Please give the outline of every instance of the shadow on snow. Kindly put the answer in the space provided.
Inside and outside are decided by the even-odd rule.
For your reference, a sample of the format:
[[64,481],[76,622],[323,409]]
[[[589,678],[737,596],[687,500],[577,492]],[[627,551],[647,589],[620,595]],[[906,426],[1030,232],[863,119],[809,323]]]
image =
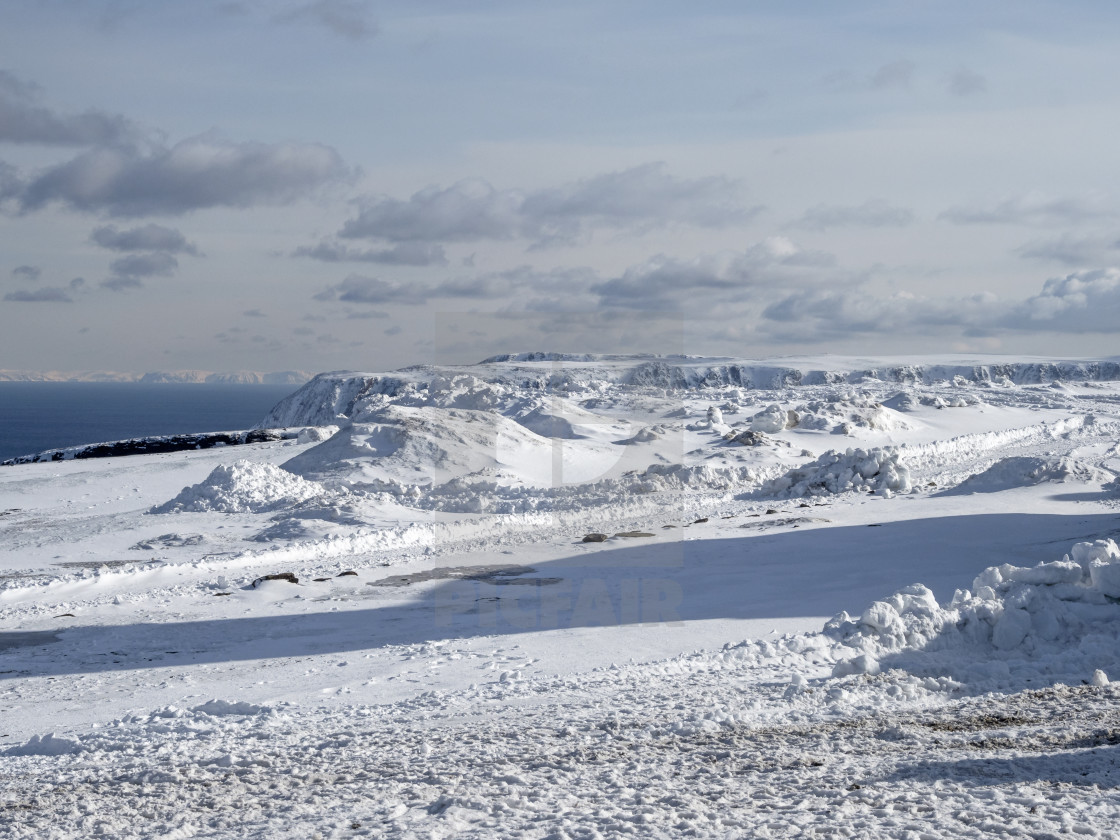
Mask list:
[[[1110,514],[1072,515],[980,514],[886,522],[876,526],[766,528],[766,519],[745,520],[744,538],[613,541],[575,548],[566,558],[531,565],[485,566],[474,575],[459,568],[404,576],[391,567],[323,583],[268,582],[269,596],[295,594],[323,602],[323,611],[284,615],[133,624],[72,626],[46,633],[0,633],[0,679],[337,653],[441,640],[572,628],[717,619],[756,619],[830,616],[844,609],[858,613],[869,603],[915,581],[927,584],[943,602],[987,566],[1008,562],[1023,566],[1059,559],[1074,542],[1113,536],[1118,518]],[[369,601],[367,607],[328,611],[339,601]],[[257,591],[243,590],[232,595],[250,609]],[[701,537],[704,525],[679,534]]]

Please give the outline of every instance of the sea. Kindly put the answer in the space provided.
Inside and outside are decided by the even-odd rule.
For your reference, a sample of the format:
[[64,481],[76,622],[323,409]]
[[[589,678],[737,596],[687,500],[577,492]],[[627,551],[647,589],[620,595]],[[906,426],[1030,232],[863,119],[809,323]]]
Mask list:
[[57,382],[0,382],[0,460],[59,448],[156,435],[245,430],[262,421],[272,407],[299,387],[290,385],[167,384]]

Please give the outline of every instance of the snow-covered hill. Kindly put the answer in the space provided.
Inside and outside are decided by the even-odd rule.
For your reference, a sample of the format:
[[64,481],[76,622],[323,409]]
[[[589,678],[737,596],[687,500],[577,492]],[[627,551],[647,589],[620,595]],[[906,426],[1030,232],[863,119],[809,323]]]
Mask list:
[[1114,361],[782,359],[778,361],[517,354],[470,366],[321,374],[275,408],[260,426],[305,426],[298,438],[203,450],[12,466],[0,471],[0,748],[0,833],[11,837],[148,836],[856,836],[862,837],[1113,836],[1120,813],[1120,771],[1115,761],[1120,669],[1120,373]]

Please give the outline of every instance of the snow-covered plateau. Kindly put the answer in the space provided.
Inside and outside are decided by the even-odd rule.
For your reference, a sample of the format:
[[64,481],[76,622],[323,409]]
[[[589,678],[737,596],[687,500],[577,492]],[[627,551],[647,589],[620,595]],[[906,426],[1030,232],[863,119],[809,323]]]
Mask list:
[[472,366],[320,374],[272,410],[260,427],[291,429],[281,440],[194,450],[0,467],[0,836],[16,838],[685,837],[1117,837],[1120,829],[1120,364],[1116,360],[898,359],[720,359],[530,354],[500,356]]

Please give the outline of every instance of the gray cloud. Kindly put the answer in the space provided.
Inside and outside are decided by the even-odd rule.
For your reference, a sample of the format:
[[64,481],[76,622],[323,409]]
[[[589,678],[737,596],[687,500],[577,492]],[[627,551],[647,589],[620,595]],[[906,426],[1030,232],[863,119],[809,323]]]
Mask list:
[[397,304],[420,305],[439,298],[459,298],[474,300],[512,298],[536,291],[553,290],[571,293],[588,287],[598,279],[589,269],[559,269],[540,273],[526,266],[506,271],[475,276],[449,279],[435,284],[403,283],[351,274],[341,282],[314,295],[314,300],[370,304]]
[[266,314],[260,309],[252,309],[241,312],[244,317],[261,318],[267,318]]
[[657,257],[641,265],[629,268],[620,276],[592,286],[592,291],[599,295],[602,305],[660,309],[711,307],[758,297],[789,286],[797,287],[842,279],[845,274],[836,269],[833,255],[820,251],[802,249],[785,237],[773,237],[752,246],[743,252],[707,255],[690,260]]
[[901,227],[911,224],[915,218],[913,212],[906,208],[893,206],[881,199],[874,199],[857,206],[830,205],[820,204],[809,209],[798,219],[791,223],[790,227],[819,231],[839,227]]
[[201,255],[197,247],[188,241],[181,232],[176,229],[151,223],[126,230],[120,230],[111,224],[96,228],[91,232],[90,240],[106,249],[128,252],[141,251],[161,251],[167,253],[182,253],[195,256]]
[[101,282],[99,286],[115,291],[124,291],[143,287],[143,281],[137,277],[129,276],[110,276]]
[[534,191],[498,190],[482,179],[466,179],[447,188],[429,187],[404,200],[383,196],[367,199],[357,217],[347,222],[339,233],[343,238],[366,238],[396,242],[435,242],[528,239],[538,246],[559,243],[571,243],[590,235],[594,229],[639,230],[681,224],[715,228],[743,222],[760,209],[744,207],[740,201],[741,185],[723,177],[680,179],[668,174],[663,164],[648,164],[619,172],[609,173],[556,188]]
[[1120,262],[1120,237],[1115,235],[1105,236],[1097,235],[1083,236],[1064,234],[1058,237],[1032,240],[1015,251],[1023,258],[1057,263],[1069,266],[1089,266]]
[[989,206],[960,206],[952,207],[940,214],[939,219],[962,225],[983,224],[1015,224],[1037,226],[1048,226],[1062,224],[1074,224],[1086,221],[1114,216],[1116,212],[1105,204],[1103,197],[1094,195],[1055,198],[1036,193],[1031,193],[1020,196],[1011,197]]
[[117,291],[143,286],[143,279],[156,276],[171,276],[178,267],[178,262],[171,254],[160,252],[152,253],[131,254],[112,262],[110,268],[112,275],[100,284],[104,287]]
[[858,85],[855,75],[849,70],[837,70],[829,73],[822,77],[820,81],[821,86],[827,91],[831,93],[839,93],[853,88]]
[[440,245],[418,242],[403,242],[384,249],[359,249],[335,242],[323,241],[314,246],[300,246],[291,255],[295,257],[305,257],[326,262],[364,262],[390,265],[413,266],[446,265],[447,260],[444,248]]
[[6,70],[0,70],[0,96],[27,101],[33,100],[42,94],[42,90],[39,85],[20,78]]
[[60,302],[69,303],[73,301],[65,289],[54,287],[44,287],[33,290],[19,290],[8,293],[4,296],[4,301],[17,302]]
[[336,35],[356,41],[369,38],[377,34],[378,28],[372,20],[368,3],[351,0],[317,0],[317,2],[307,3],[285,14],[277,16],[276,20],[285,23],[307,21],[321,26]]
[[41,275],[41,269],[35,266],[27,265],[22,265],[13,269],[11,273],[13,277],[20,281],[31,282],[38,280]]
[[909,87],[912,81],[916,67],[914,63],[908,60],[901,59],[887,63],[876,70],[870,78],[869,84],[872,89],[902,88]]
[[6,71],[0,71],[0,141],[21,144],[84,146],[130,144],[140,139],[143,134],[137,126],[125,117],[92,110],[77,115],[60,115],[38,104],[39,88],[21,80]]
[[57,200],[81,211],[104,211],[117,216],[135,216],[149,214],[178,214],[209,207],[245,207],[262,204],[288,204],[348,175],[338,152],[321,144],[229,142],[207,134],[182,141],[171,147],[142,152],[132,149],[94,149],[37,176],[24,189],[20,199],[23,211],[34,210]]
[[178,267],[178,261],[169,254],[156,252],[145,254],[132,254],[111,262],[110,268],[115,274],[123,276],[146,277],[161,275],[166,276],[172,275]]
[[958,97],[962,97],[985,92],[987,88],[987,82],[984,76],[965,68],[959,68],[951,75],[948,85],[949,92]]
[[418,284],[401,283],[357,275],[350,275],[341,282],[314,295],[313,299],[320,301],[341,301],[355,303],[383,304],[388,303],[422,304],[427,299],[424,289]]
[[0,202],[17,199],[25,188],[25,184],[17,169],[7,162],[0,160]]

